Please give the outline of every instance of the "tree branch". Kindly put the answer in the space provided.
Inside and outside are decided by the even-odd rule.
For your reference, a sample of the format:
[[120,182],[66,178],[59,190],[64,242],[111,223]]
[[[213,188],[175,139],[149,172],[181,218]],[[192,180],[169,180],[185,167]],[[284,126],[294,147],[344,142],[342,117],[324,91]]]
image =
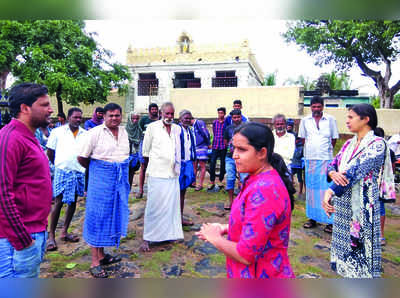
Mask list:
[[400,90],[400,79],[397,83],[390,88],[390,91],[393,96]]

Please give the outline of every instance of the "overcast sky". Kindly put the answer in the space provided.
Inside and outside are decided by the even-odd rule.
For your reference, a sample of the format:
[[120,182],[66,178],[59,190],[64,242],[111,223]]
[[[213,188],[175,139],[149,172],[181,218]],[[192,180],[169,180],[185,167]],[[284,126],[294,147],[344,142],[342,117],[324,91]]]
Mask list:
[[[143,48],[173,46],[181,32],[186,31],[192,38],[195,44],[207,44],[214,43],[221,44],[241,41],[245,39],[249,39],[249,45],[255,55],[260,66],[265,74],[277,71],[277,82],[280,86],[289,78],[296,79],[300,74],[315,80],[321,73],[328,72],[334,69],[333,65],[315,66],[313,58],[293,44],[287,44],[281,35],[286,30],[286,21],[272,20],[257,20],[253,21],[238,19],[230,19],[222,21],[199,20],[191,21],[185,21],[162,19],[155,21],[150,21],[143,19],[137,22],[125,20],[121,21],[113,20],[102,20],[86,21],[86,31],[98,33],[96,39],[101,45],[115,54],[113,59],[121,63],[126,63],[126,52],[129,44],[135,48]],[[359,68],[355,67],[350,71],[351,79],[351,88],[360,89],[360,93],[373,94],[377,93],[371,79],[363,77]],[[399,63],[393,63],[393,79],[399,79]]]

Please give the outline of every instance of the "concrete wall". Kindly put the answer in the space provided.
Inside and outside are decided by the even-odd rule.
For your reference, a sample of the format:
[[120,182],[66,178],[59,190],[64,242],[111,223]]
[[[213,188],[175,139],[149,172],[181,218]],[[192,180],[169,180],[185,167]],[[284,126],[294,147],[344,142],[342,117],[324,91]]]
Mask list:
[[192,111],[194,117],[205,119],[212,118],[216,118],[218,107],[226,107],[228,114],[232,108],[233,100],[241,98],[243,105],[242,113],[249,118],[264,118],[271,117],[278,113],[284,113],[287,117],[298,118],[302,114],[303,102],[303,98],[300,94],[300,87],[281,87],[269,86],[267,87],[233,88],[187,89],[172,89],[170,95],[171,101],[175,104],[176,115],[183,109],[187,109]]
[[[108,98],[107,103],[96,103],[92,105],[86,105],[82,104],[78,106],[83,112],[83,117],[86,118],[91,118],[94,110],[97,107],[103,107],[108,103],[112,102],[117,104],[121,106],[122,107],[123,115],[123,119],[125,119],[125,114],[130,112],[130,108],[128,107],[129,103],[126,99],[126,96],[118,96],[118,92],[112,92]],[[51,105],[54,111],[52,115],[52,117],[56,118],[58,113],[57,108],[57,101],[55,96],[51,96],[50,99]],[[74,106],[72,106],[65,103],[63,103],[63,108],[65,115],[67,115],[68,109]]]
[[[400,109],[377,109],[378,121],[378,126],[383,128],[387,136],[399,133],[400,131],[399,119],[400,119]],[[344,108],[325,108],[324,111],[329,114],[335,117],[337,121],[338,129],[340,134],[348,134],[350,133],[347,128],[345,123],[346,119],[347,112],[348,110]],[[311,113],[310,108],[306,107],[305,106],[304,111],[305,115],[306,115]]]

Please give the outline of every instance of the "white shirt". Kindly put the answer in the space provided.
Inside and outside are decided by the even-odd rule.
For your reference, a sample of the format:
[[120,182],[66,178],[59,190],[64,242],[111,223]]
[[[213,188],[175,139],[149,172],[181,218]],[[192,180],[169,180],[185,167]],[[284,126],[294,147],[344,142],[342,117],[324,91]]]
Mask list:
[[87,158],[91,158],[105,161],[110,162],[117,162],[119,163],[125,161],[129,156],[129,144],[128,135],[124,127],[120,126],[118,128],[118,138],[116,138],[108,127],[104,123],[91,129],[87,132],[86,137],[84,141],[80,151],[79,156]]
[[186,161],[190,160],[191,154],[191,140],[189,132],[190,127],[188,127],[188,129],[181,127],[182,131],[183,129],[184,141],[184,161]]
[[274,152],[278,153],[284,160],[286,165],[288,166],[291,162],[295,149],[295,137],[292,133],[288,133],[286,132],[283,136],[279,137],[274,129],[273,133],[275,141],[274,150]]
[[399,141],[400,141],[400,134],[396,134],[392,136],[388,141],[389,148],[394,152],[396,156],[399,155],[400,155],[400,144],[396,143]]
[[52,130],[48,139],[47,147],[55,151],[55,159],[54,163],[56,168],[67,171],[76,171],[84,173],[85,169],[78,163],[77,159],[78,153],[79,155],[80,146],[87,133],[83,128],[79,127],[78,134],[77,132],[76,138],[68,125],[64,125],[56,128]]
[[171,131],[169,135],[162,120],[158,120],[148,125],[146,131],[143,142],[142,155],[149,158],[149,163],[147,169],[148,176],[162,178],[174,178],[180,175],[181,151],[180,136],[181,130],[180,126],[173,124],[171,126]]
[[311,114],[303,118],[300,123],[299,132],[298,136],[301,138],[305,138],[304,155],[305,159],[312,160],[331,160],[333,157],[333,149],[331,141],[333,139],[338,139],[339,135],[335,118],[329,115],[324,113],[322,117],[319,122],[319,130],[314,119]]

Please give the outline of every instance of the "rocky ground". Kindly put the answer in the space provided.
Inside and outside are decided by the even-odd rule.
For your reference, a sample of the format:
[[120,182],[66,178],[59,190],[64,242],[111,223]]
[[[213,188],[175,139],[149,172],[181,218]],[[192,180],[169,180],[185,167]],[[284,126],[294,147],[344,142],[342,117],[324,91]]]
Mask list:
[[[194,226],[184,229],[184,240],[151,247],[151,252],[145,253],[139,251],[143,229],[143,217],[145,205],[145,199],[136,200],[132,191],[130,198],[131,215],[127,237],[123,239],[118,249],[111,248],[108,252],[122,256],[122,262],[107,268],[109,275],[116,278],[137,278],[141,277],[166,278],[188,277],[211,278],[226,277],[225,264],[225,257],[216,250],[213,246],[198,239],[194,234],[204,222],[212,222],[227,223],[230,214],[224,210],[224,203],[227,199],[227,194],[222,190],[216,193],[208,193],[205,189],[199,192],[189,189],[186,198],[184,215],[190,218],[195,222]],[[323,226],[319,226],[313,229],[305,230],[302,226],[306,220],[304,202],[304,196],[299,196],[296,201],[296,206],[292,216],[289,252],[291,263],[297,277],[306,278],[339,277],[330,269],[329,260],[330,235],[323,232]],[[41,266],[41,277],[66,278],[70,277],[79,278],[91,278],[88,270],[90,266],[90,249],[82,239],[77,243],[67,243],[57,240],[58,251],[46,253],[44,261]],[[388,204],[385,234],[387,241],[387,245],[383,250],[383,277],[400,277],[400,203],[398,198],[397,203],[393,205]],[[85,198],[80,198],[70,231],[81,236],[85,209]],[[62,226],[63,216],[58,224]]]

